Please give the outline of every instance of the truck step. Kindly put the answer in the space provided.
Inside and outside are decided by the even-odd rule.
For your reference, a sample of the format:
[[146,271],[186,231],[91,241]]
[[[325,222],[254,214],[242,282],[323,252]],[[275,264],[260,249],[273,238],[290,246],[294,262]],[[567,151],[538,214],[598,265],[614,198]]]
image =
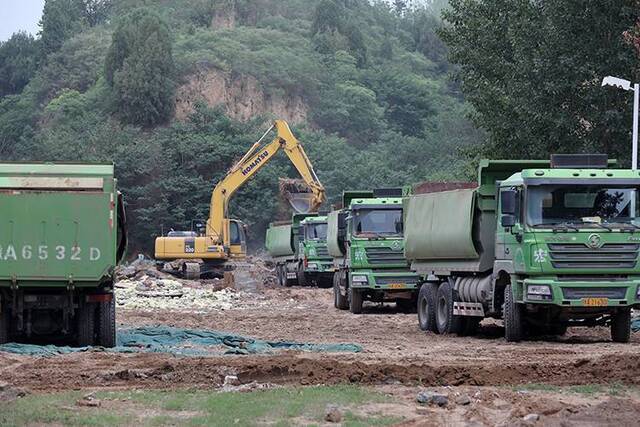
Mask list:
[[483,306],[481,303],[461,302],[453,302],[453,314],[460,316],[471,316],[484,317],[485,315]]

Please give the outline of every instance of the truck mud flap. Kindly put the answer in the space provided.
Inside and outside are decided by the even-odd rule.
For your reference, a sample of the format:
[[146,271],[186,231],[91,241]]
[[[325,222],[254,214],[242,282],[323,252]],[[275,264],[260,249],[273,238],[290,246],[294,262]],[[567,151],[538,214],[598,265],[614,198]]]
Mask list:
[[126,214],[122,192],[118,192],[117,209],[117,256],[116,261],[120,262],[125,255],[128,241],[127,238],[127,221]]
[[468,316],[485,317],[485,314],[483,306],[481,303],[461,302],[453,302],[453,314],[460,316]]

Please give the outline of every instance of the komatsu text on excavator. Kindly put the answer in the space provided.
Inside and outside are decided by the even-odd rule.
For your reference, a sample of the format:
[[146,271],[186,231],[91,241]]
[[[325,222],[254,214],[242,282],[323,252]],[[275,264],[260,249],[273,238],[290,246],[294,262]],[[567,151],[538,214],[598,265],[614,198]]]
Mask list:
[[[300,174],[307,187],[305,193],[294,190],[286,192],[285,196],[298,213],[315,212],[325,200],[325,191],[314,171],[311,163],[299,141],[295,138],[286,122],[282,120],[276,120],[270,128],[228,172],[224,178],[215,186],[211,197],[209,217],[205,225],[193,231],[171,231],[165,236],[155,238],[155,257],[159,264],[179,260],[179,268],[185,277],[196,278],[205,273],[209,275],[221,275],[226,268],[225,264],[232,259],[240,259],[246,257],[245,225],[240,220],[228,218],[228,206],[231,196],[246,182],[274,157],[279,150],[283,150]],[[262,144],[263,140],[274,128],[277,135],[269,144]]]

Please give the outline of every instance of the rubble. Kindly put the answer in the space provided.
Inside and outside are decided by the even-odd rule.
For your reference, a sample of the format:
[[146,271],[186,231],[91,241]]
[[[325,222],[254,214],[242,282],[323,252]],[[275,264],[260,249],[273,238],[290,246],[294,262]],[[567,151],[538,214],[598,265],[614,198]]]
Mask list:
[[115,286],[117,306],[127,309],[150,310],[162,309],[167,310],[206,310],[210,309],[227,310],[234,307],[234,302],[242,297],[242,293],[229,288],[217,289],[205,287],[195,287],[187,286],[180,281],[173,279],[155,279],[147,276],[143,276],[137,280],[127,279],[117,282]]
[[448,395],[444,394],[436,393],[429,391],[420,391],[416,397],[416,401],[421,404],[436,405],[440,407],[447,406],[448,402]]
[[528,422],[535,422],[539,420],[539,415],[535,413],[531,413],[523,417],[523,421]]

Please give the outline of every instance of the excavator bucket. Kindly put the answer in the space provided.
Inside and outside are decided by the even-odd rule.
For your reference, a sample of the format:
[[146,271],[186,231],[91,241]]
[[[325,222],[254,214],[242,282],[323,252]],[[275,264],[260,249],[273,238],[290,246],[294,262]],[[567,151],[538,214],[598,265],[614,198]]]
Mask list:
[[290,204],[296,213],[309,213],[312,209],[314,196],[310,189],[302,180],[290,179],[280,179],[279,184],[281,194]]

